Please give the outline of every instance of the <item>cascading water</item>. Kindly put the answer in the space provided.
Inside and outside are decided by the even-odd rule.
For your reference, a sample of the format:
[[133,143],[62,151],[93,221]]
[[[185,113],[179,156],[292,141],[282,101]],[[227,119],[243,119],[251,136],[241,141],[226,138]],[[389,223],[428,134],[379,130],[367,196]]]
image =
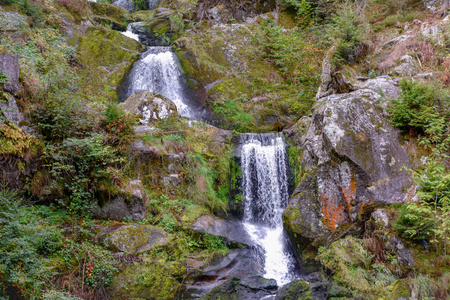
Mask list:
[[130,23],[129,25],[128,23],[127,30],[123,32],[121,32],[121,33],[126,36],[139,42],[139,35],[134,33],[132,29],[132,23]]
[[296,278],[296,260],[287,248],[287,239],[283,229],[282,214],[287,205],[289,196],[288,187],[288,164],[284,141],[282,134],[257,134],[249,133],[241,135],[241,145],[242,192],[244,197],[244,226],[255,243],[261,246],[265,253],[264,272],[264,277],[276,279],[280,286],[290,282]]
[[179,65],[176,57],[171,47],[149,47],[147,51],[141,55],[141,57],[133,66],[129,74],[122,93],[122,99],[126,99],[135,92],[145,91],[149,91],[161,94],[174,102],[180,115],[192,119],[196,118],[196,112],[185,93],[186,88],[183,84],[182,78],[183,74]]

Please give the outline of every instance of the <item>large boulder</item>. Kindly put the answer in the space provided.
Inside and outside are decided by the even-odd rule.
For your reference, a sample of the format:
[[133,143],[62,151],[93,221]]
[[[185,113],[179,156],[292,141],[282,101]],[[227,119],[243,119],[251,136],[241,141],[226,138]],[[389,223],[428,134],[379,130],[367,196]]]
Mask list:
[[156,246],[169,243],[171,236],[161,228],[150,225],[126,225],[102,237],[103,243],[109,247],[113,251],[121,251],[130,254],[139,254],[148,251]]
[[415,193],[415,188],[404,167],[410,167],[409,159],[406,150],[399,142],[399,131],[391,126],[386,117],[388,112],[382,107],[386,105],[383,96],[370,89],[364,88],[350,93],[330,96],[320,99],[316,104],[307,133],[302,140],[302,162],[303,178],[293,194],[283,217],[287,229],[303,247],[310,245],[317,247],[324,244],[329,235],[334,231],[348,229],[351,224],[354,228],[358,222],[367,219],[375,206],[404,202]]
[[405,55],[400,58],[401,64],[393,69],[393,74],[400,76],[413,76],[417,74],[417,65],[414,59],[414,58],[409,55]]
[[170,100],[159,94],[147,91],[132,94],[125,102],[121,104],[127,112],[135,114],[140,117],[140,123],[143,125],[147,125],[150,123],[173,117],[178,117],[177,109],[174,103]]

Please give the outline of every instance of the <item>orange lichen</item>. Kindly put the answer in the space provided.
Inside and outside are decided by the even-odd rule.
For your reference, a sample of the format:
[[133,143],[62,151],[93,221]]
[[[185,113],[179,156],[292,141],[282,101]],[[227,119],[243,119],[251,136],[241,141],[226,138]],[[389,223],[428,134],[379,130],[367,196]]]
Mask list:
[[343,208],[342,202],[338,199],[330,199],[323,193],[320,198],[322,205],[322,216],[323,214],[322,220],[325,226],[334,231],[339,224],[347,223],[348,218],[346,213]]
[[352,202],[356,197],[356,179],[354,175],[353,174],[349,185],[350,186],[342,186],[342,188],[343,198],[346,205],[346,210],[347,214],[351,214]]

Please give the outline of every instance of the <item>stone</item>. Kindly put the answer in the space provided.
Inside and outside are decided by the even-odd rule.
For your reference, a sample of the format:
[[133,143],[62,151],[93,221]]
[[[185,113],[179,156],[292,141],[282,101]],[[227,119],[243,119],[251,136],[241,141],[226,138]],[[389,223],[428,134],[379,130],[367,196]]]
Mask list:
[[394,68],[393,73],[394,75],[401,76],[413,76],[417,74],[416,67],[417,69],[416,64],[413,58],[409,55],[405,55],[401,57],[401,64],[398,66]]
[[383,209],[376,209],[372,214],[373,219],[378,223],[383,225],[384,227],[388,227],[389,223],[389,218],[385,210]]
[[389,49],[394,45],[400,43],[401,43],[411,38],[413,36],[407,35],[402,35],[389,41],[382,46],[382,48]]
[[148,225],[125,225],[101,237],[103,244],[107,245],[107,247],[113,251],[119,251],[135,255],[151,250],[154,246],[167,244],[171,238],[169,234],[159,227]]
[[[16,101],[14,97],[8,94],[8,101],[6,102],[0,100],[0,111],[6,119],[17,126],[19,126],[20,123],[25,120],[24,115],[20,112]],[[1,119],[0,122],[2,122]]]
[[168,186],[172,187],[177,188],[180,182],[180,179],[179,174],[170,174],[169,176],[163,177],[163,184],[164,186]]
[[221,285],[217,287],[205,296],[200,299],[207,300],[211,299],[231,300],[259,300],[263,298],[274,294],[274,291],[276,291],[277,287],[276,281],[273,279],[266,279],[260,276],[254,276],[256,277],[247,278],[243,279],[235,277],[229,279]]
[[302,147],[302,161],[303,179],[295,190],[283,215],[283,221],[290,235],[304,249],[309,245],[316,247],[323,245],[330,233],[347,225],[358,227],[357,220],[368,220],[373,206],[401,203],[411,198],[415,190],[411,179],[403,167],[410,167],[409,158],[405,149],[400,143],[399,130],[392,127],[386,118],[387,113],[382,106],[383,100],[381,95],[370,89],[364,88],[353,92],[320,99],[315,106],[308,130],[303,140],[305,141]]
[[19,89],[19,63],[17,55],[11,54],[0,53],[0,72],[4,73],[8,77],[8,81],[3,84],[3,89],[8,92],[15,94]]
[[433,77],[433,73],[424,73],[422,74],[418,74],[414,77],[421,78],[431,78]]
[[153,122],[158,121],[169,118],[178,116],[177,109],[174,103],[170,100],[161,95],[152,92],[146,91],[144,92],[136,93],[130,96],[125,102],[121,104],[128,113],[136,114],[140,119],[140,123],[143,125],[147,125]]
[[304,280],[299,280],[290,283],[282,287],[278,292],[274,300],[314,300],[311,296],[311,292],[309,284]]
[[401,90],[398,86],[398,81],[389,77],[387,78],[383,78],[379,77],[381,78],[369,79],[364,82],[365,83],[360,83],[358,86],[363,89],[368,89],[380,94],[387,98],[398,99],[398,98],[400,94]]
[[127,187],[113,195],[108,191],[102,191],[100,190],[96,192],[96,197],[98,200],[93,209],[94,216],[101,218],[107,218],[121,221],[125,218],[131,220],[140,220],[145,218],[145,206],[144,204],[146,195],[143,191],[143,186],[141,180],[133,180],[127,183]]
[[[250,286],[268,289],[272,289],[276,283],[274,280],[268,280],[261,277],[265,271],[261,269],[257,259],[263,259],[256,254],[255,249],[249,248],[235,249],[224,255],[216,253],[208,263],[192,259],[188,261],[187,270],[188,274],[185,279],[186,287],[185,298],[180,299],[198,299],[203,297],[208,294],[204,299],[215,299],[219,291],[224,291],[221,287],[229,278],[238,277],[238,281],[243,283],[247,288],[243,289],[251,289]],[[207,293],[216,288],[218,288],[210,294]],[[267,291],[262,293],[267,295]],[[237,298],[240,299],[247,299],[245,298]]]
[[248,234],[243,227],[241,222],[231,221],[225,220],[214,216],[208,215],[203,215],[196,220],[190,227],[190,229],[198,232],[205,233],[225,238],[226,240],[235,242],[251,246],[252,244],[251,239]]
[[[136,11],[136,7],[135,3],[131,0],[117,0],[112,3],[112,5],[114,5],[120,7],[126,10],[131,13],[132,13]],[[154,10],[157,6],[159,4],[160,0],[146,0],[146,5],[145,10]]]

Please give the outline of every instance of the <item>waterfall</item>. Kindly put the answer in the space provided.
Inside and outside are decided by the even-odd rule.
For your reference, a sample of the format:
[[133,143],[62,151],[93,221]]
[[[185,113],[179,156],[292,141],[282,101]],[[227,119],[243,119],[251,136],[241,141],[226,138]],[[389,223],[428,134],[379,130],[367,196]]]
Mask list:
[[279,285],[283,285],[295,279],[296,275],[294,271],[296,264],[294,257],[287,248],[287,238],[283,229],[282,214],[287,205],[289,196],[288,185],[288,164],[283,135],[271,133],[265,134],[257,134],[249,133],[241,135],[241,146],[242,191],[244,200],[244,214],[243,219],[245,228],[256,244],[260,245],[264,251],[264,277],[276,279]]
[[147,51],[141,55],[141,57],[133,66],[124,85],[121,98],[125,100],[131,95],[136,92],[147,91],[158,93],[173,101],[177,108],[180,115],[191,119],[196,118],[196,112],[186,94],[186,88],[182,79],[183,73],[176,57],[171,47],[149,47]]
[[132,23],[131,23],[127,25],[127,30],[123,32],[120,32],[124,35],[139,42],[139,35],[134,33],[132,29]]

